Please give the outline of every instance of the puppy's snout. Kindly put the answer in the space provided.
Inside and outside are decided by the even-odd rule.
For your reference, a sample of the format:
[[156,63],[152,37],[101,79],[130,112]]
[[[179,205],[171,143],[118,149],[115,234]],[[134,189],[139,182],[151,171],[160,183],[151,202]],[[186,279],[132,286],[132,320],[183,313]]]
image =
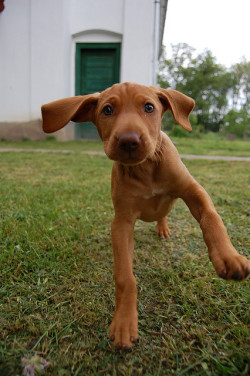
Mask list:
[[139,146],[141,142],[140,136],[138,134],[134,133],[125,133],[127,134],[122,134],[118,139],[118,145],[121,150],[126,152],[129,153],[130,153],[136,150]]

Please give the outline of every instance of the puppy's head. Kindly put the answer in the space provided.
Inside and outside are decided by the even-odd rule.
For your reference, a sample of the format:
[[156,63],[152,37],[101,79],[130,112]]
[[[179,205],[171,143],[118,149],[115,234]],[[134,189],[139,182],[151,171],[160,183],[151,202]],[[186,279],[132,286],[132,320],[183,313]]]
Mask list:
[[94,123],[104,144],[104,149],[108,157],[113,160],[118,161],[126,165],[136,165],[141,163],[147,159],[153,157],[159,146],[162,114],[167,110],[171,111],[176,122],[189,131],[192,129],[188,119],[191,112],[194,106],[194,101],[190,98],[179,92],[174,90],[167,90],[156,87],[148,87],[131,83],[123,83],[115,85],[101,93],[92,94],[67,98],[49,103],[42,106],[43,129],[47,134],[58,130],[65,126],[70,120],[77,122],[85,122],[90,121]]

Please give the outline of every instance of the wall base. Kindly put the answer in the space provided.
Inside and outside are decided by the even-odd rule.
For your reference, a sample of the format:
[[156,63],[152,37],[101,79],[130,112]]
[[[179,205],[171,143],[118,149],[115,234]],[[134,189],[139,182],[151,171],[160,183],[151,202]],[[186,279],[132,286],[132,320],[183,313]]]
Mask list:
[[0,122],[0,140],[19,141],[24,139],[28,139],[34,141],[41,141],[45,140],[48,136],[52,136],[58,141],[70,141],[75,139],[75,128],[73,124],[69,122],[69,125],[58,131],[50,135],[43,132],[42,127],[42,121],[39,119],[26,122]]
[[36,119],[38,120],[34,120],[26,122],[0,122],[0,140],[4,140],[17,141],[25,139],[29,139],[34,141],[38,141],[45,140],[46,136],[46,134],[42,131],[42,127],[41,125],[42,123],[40,119]]

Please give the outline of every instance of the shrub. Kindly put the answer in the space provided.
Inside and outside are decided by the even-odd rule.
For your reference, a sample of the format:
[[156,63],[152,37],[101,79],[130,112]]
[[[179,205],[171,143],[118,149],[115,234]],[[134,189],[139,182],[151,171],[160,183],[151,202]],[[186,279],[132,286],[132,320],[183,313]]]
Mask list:
[[246,110],[242,109],[239,111],[231,110],[227,113],[223,119],[223,129],[222,131],[224,135],[232,134],[239,138],[242,138],[247,139],[250,135],[250,116],[247,112]]

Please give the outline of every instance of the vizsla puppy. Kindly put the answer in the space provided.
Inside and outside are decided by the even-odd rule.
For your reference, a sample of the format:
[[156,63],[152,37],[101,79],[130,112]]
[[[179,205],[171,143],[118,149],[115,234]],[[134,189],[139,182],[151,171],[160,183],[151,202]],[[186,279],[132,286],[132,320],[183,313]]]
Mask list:
[[175,147],[166,134],[161,131],[161,120],[163,113],[167,110],[171,111],[176,122],[186,130],[191,131],[191,126],[189,122],[189,115],[194,106],[194,100],[175,90],[166,90],[156,87],[148,87],[132,83],[121,83],[113,86],[100,93],[62,99],[42,106],[43,128],[46,133],[54,132],[65,126],[69,121],[82,122],[92,121],[95,125],[104,144],[104,150],[108,157],[114,161],[112,172],[112,196],[115,212],[115,217],[112,224],[112,241],[114,257],[114,273],[116,292],[116,306],[110,330],[110,337],[116,347],[124,349],[129,349],[138,337],[137,291],[135,277],[133,273],[134,231],[134,226],[137,219],[145,221],[157,221],[156,230],[158,236],[167,238],[171,235],[165,218],[178,198],[183,199],[195,219],[199,222],[208,251],[209,256],[218,275],[225,279],[243,280],[250,272],[249,264],[246,258],[239,254],[233,246],[221,219],[215,209],[209,196],[201,185],[192,177],[182,162]]

